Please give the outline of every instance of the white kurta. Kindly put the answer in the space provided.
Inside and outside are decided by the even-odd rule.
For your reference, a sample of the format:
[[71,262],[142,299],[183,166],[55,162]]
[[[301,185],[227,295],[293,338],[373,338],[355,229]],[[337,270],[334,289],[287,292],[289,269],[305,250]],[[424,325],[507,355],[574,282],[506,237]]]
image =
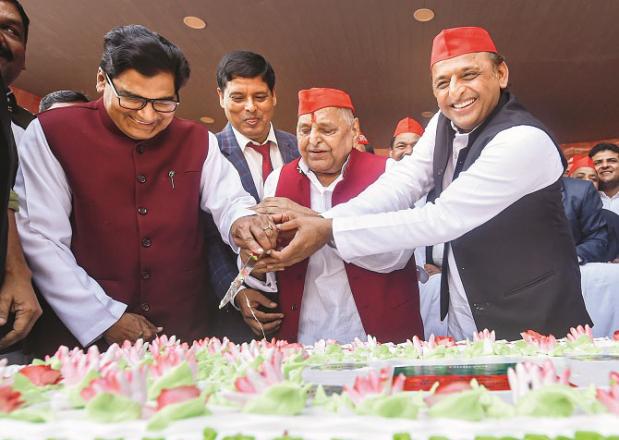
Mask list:
[[[59,317],[81,344],[87,345],[97,339],[122,316],[127,305],[109,297],[100,286],[77,262],[71,251],[72,230],[70,220],[72,208],[70,187],[63,169],[50,149],[39,121],[35,119],[27,129],[18,148],[20,164],[18,171],[15,188],[20,200],[20,210],[16,217],[22,245],[33,274],[33,279]],[[216,137],[209,133],[209,151],[202,168],[200,208],[212,214],[225,242],[231,244],[230,229],[235,220],[243,216],[256,214],[247,209],[255,204],[254,198],[244,191],[238,174],[229,161],[224,158],[219,149]]]
[[[553,184],[563,173],[563,168],[557,148],[545,131],[529,126],[516,126],[498,133],[485,147],[478,159],[450,185],[451,175],[445,174],[444,191],[436,201],[411,210],[413,203],[433,188],[433,158],[438,116],[438,112],[429,123],[424,134],[416,145],[411,156],[406,156],[357,197],[328,211],[325,216],[334,218],[333,225],[334,239],[341,256],[347,261],[365,255],[439,244],[453,240],[490,220],[522,197]],[[475,326],[453,253],[449,252],[450,273],[449,280],[450,295],[449,328],[451,335],[458,339],[471,338]],[[459,149],[466,145],[467,134],[456,134],[454,141],[454,156],[449,158],[448,170],[453,171]]]
[[[348,343],[357,338],[365,338],[366,334],[361,322],[346,273],[344,263],[337,250],[328,246],[324,246],[309,258],[300,313],[298,339],[301,344],[312,344],[321,339],[334,339],[340,343]],[[388,253],[378,254],[351,259],[351,263],[375,272],[386,273],[405,267],[412,255],[412,250],[405,249]],[[310,191],[311,209],[321,213],[331,208],[333,191],[343,178],[341,174],[328,187],[324,187],[301,159],[299,165],[310,181]],[[252,287],[267,291],[276,291],[275,275],[267,273],[267,283],[262,283],[251,277],[246,282]],[[282,169],[276,169],[265,182],[265,197],[274,196]],[[389,160],[388,164],[395,162]],[[279,294],[285,295],[286,291]]]
[[[247,147],[248,143],[259,145],[242,134],[232,126],[232,130],[239,146],[245,158],[252,176],[253,181],[260,200],[264,199],[264,181],[267,177],[262,175],[262,155],[254,149]],[[278,146],[273,126],[271,123],[271,127],[265,143],[270,141],[270,147],[269,152],[273,171],[283,165],[283,159]]]
[[619,215],[619,192],[614,195],[613,197],[609,197],[605,192],[599,190],[600,197],[602,201],[603,208],[612,211],[618,215]]

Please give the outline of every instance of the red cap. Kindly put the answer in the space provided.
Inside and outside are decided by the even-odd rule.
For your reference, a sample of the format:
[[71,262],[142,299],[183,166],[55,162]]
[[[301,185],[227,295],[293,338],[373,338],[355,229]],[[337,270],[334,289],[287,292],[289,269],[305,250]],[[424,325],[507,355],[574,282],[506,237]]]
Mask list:
[[497,50],[489,34],[485,29],[478,27],[460,27],[458,28],[444,29],[434,38],[432,49],[430,66],[440,61],[462,55],[471,53],[482,52],[488,52],[497,53]]
[[312,113],[323,108],[329,107],[348,108],[354,112],[354,108],[350,97],[346,92],[337,89],[323,88],[312,88],[310,89],[300,90],[298,93],[299,104],[298,111],[299,116],[310,113]]
[[417,134],[422,137],[424,131],[423,127],[415,120],[409,117],[406,117],[399,121],[396,127],[394,132],[393,137],[395,137],[403,133],[412,133]]
[[579,157],[574,155],[573,160],[573,161],[569,169],[568,174],[570,176],[578,169],[584,167],[588,167],[594,169],[595,169],[594,163],[593,162],[591,158],[587,156],[583,156]]
[[370,144],[369,143],[368,139],[366,137],[363,133],[360,133],[358,136],[357,140],[359,144],[366,145]]

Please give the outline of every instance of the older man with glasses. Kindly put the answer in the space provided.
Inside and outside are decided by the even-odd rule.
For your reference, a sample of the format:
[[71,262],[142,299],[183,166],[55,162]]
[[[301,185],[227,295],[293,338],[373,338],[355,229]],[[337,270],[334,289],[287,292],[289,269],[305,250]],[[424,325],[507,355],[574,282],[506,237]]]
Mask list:
[[18,218],[25,252],[32,266],[34,280],[47,304],[34,341],[36,355],[52,353],[59,344],[86,346],[93,343],[104,345],[142,338],[149,340],[162,331],[189,341],[209,335],[205,316],[207,283],[202,210],[212,215],[224,241],[245,243],[258,254],[274,246],[274,226],[269,218],[247,210],[256,202],[243,189],[237,173],[220,152],[215,136],[200,124],[174,117],[180,101],[179,91],[189,78],[189,65],[180,49],[161,36],[141,26],[132,25],[113,29],[105,37],[104,50],[97,76],[97,90],[103,97],[95,102],[45,112],[29,127],[20,146],[21,167],[17,187],[23,205]]

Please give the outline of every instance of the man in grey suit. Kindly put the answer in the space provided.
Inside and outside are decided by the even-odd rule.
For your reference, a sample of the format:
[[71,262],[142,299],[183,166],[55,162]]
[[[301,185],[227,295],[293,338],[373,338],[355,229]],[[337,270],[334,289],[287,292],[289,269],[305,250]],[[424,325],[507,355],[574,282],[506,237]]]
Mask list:
[[[275,91],[275,74],[273,68],[263,56],[249,51],[235,51],[225,54],[217,68],[218,94],[228,122],[224,129],[216,135],[222,152],[238,171],[244,188],[259,202],[263,195],[263,184],[270,172],[299,156],[296,137],[290,133],[273,129],[272,119],[277,102]],[[277,312],[277,295],[268,297],[257,290],[245,288],[237,296],[233,304],[218,312],[214,303],[211,311],[212,334],[221,337],[226,336],[236,342],[243,342],[262,335],[261,325],[267,335],[276,332],[284,315]],[[207,221],[208,239],[207,248],[210,279],[215,301],[219,302],[224,295],[238,271],[235,254],[222,240],[211,221]]]

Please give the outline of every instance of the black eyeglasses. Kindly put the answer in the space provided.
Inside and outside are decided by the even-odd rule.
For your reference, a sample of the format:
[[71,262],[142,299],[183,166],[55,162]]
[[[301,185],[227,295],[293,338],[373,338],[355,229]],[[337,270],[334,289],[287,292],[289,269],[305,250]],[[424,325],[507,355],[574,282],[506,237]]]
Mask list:
[[180,103],[180,100],[156,99],[152,99],[136,96],[123,96],[119,94],[109,75],[105,73],[106,78],[119,102],[119,106],[126,109],[135,110],[141,110],[150,102],[152,105],[154,110],[161,113],[170,113],[175,111]]

